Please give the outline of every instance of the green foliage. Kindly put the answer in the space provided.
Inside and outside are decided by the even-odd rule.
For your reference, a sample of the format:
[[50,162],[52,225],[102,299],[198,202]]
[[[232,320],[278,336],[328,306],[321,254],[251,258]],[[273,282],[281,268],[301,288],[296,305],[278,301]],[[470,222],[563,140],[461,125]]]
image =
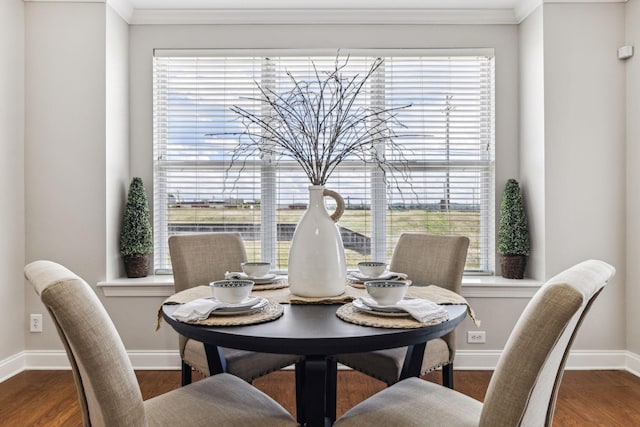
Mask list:
[[122,228],[120,238],[120,251],[123,256],[151,254],[153,251],[153,240],[149,209],[146,195],[143,184],[142,179],[138,177],[134,177],[131,182],[129,189],[128,198]]
[[[478,238],[472,236],[479,236],[481,225],[481,216],[479,210],[468,210],[462,211],[450,210],[446,211],[418,209],[386,210],[388,221],[392,218],[394,230],[401,230],[405,232],[429,232],[435,234],[458,235],[465,235],[471,238],[466,268],[473,270],[480,270],[480,242]],[[175,225],[184,224],[190,224],[197,220],[205,224],[214,224],[224,222],[235,224],[260,224],[260,208],[251,209],[231,208],[208,208],[181,206],[183,207],[168,207],[168,222]],[[371,222],[371,210],[346,209],[340,220],[340,225],[364,235],[368,235]],[[276,214],[276,223],[281,224],[297,224],[304,213],[303,209],[277,209]],[[277,241],[277,260],[279,268],[287,268],[290,242],[286,241]],[[358,262],[370,260],[370,256],[345,248],[348,268],[355,268]],[[245,240],[249,259],[261,259],[259,240]],[[387,243],[387,260],[391,257],[395,241]]]
[[498,235],[498,253],[509,255],[529,255],[530,249],[528,224],[523,201],[523,196],[518,183],[515,179],[509,179],[506,185],[500,207],[500,219]]

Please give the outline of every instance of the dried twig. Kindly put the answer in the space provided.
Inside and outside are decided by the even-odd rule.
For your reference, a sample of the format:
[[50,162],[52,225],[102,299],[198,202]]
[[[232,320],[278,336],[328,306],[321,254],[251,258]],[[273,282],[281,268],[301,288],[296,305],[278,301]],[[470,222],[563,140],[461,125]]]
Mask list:
[[319,72],[314,63],[314,81],[298,80],[293,74],[286,72],[293,87],[286,91],[278,93],[257,83],[261,97],[251,99],[272,112],[266,117],[260,108],[255,112],[236,105],[230,108],[242,119],[245,131],[223,134],[240,136],[232,156],[232,165],[257,153],[270,155],[277,159],[284,157],[292,159],[299,164],[313,185],[324,185],[337,167],[346,159],[358,159],[367,164],[372,164],[380,169],[386,183],[389,172],[398,172],[404,180],[408,180],[404,147],[399,146],[394,140],[400,137],[393,131],[392,125],[404,127],[397,119],[397,113],[411,105],[388,108],[365,106],[358,102],[367,89],[367,83],[383,64],[384,60],[380,58],[375,59],[365,75],[346,75],[349,56],[342,63],[337,56],[333,71]]

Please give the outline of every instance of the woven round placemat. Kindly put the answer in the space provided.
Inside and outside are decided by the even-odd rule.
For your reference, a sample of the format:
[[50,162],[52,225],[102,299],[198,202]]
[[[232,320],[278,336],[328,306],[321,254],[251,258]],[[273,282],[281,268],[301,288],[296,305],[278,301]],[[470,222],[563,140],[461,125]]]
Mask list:
[[286,278],[280,278],[268,283],[260,284],[254,284],[252,291],[258,291],[280,289],[290,287]]
[[404,329],[417,328],[438,324],[443,322],[440,320],[436,320],[431,322],[423,323],[419,322],[411,317],[386,317],[363,312],[357,309],[350,303],[341,306],[336,312],[336,315],[341,319],[348,322],[360,325],[385,328],[400,328]]
[[218,315],[212,314],[209,318],[202,320],[187,323],[210,326],[234,326],[256,324],[274,320],[282,316],[284,309],[278,302],[269,301],[267,305],[261,309],[253,313],[248,314],[228,315]]

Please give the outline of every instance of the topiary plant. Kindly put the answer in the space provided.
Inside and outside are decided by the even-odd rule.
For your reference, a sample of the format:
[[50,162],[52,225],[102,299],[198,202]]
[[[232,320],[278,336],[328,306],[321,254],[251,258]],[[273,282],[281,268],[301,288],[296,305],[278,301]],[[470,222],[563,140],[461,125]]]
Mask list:
[[523,197],[519,184],[515,179],[509,179],[506,184],[500,208],[500,219],[498,235],[498,253],[503,255],[501,260],[503,277],[511,278],[523,278],[526,259],[530,252],[529,232]]
[[138,177],[134,177],[130,184],[127,202],[120,237],[120,252],[124,259],[126,272],[128,277],[144,277],[148,274],[149,256],[153,251],[153,243],[152,228],[150,222],[150,214],[146,195],[142,179]]

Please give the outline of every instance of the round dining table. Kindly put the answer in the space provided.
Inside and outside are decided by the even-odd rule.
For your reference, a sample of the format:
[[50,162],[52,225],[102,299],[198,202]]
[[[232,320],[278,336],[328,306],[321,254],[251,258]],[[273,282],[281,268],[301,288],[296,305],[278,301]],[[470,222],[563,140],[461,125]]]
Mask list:
[[296,408],[298,412],[298,421],[303,421],[309,427],[330,425],[335,416],[335,388],[337,381],[337,364],[331,356],[339,354],[366,352],[407,346],[408,350],[402,370],[401,379],[419,375],[427,342],[451,332],[466,317],[467,305],[443,305],[449,315],[449,320],[435,325],[406,329],[363,326],[341,320],[336,314],[339,304],[283,304],[284,312],[278,319],[263,323],[239,326],[204,326],[177,321],[171,314],[180,306],[165,304],[162,308],[163,319],[180,334],[204,343],[211,373],[225,372],[224,359],[219,347],[224,347],[257,352],[302,355],[304,360],[296,365]]

